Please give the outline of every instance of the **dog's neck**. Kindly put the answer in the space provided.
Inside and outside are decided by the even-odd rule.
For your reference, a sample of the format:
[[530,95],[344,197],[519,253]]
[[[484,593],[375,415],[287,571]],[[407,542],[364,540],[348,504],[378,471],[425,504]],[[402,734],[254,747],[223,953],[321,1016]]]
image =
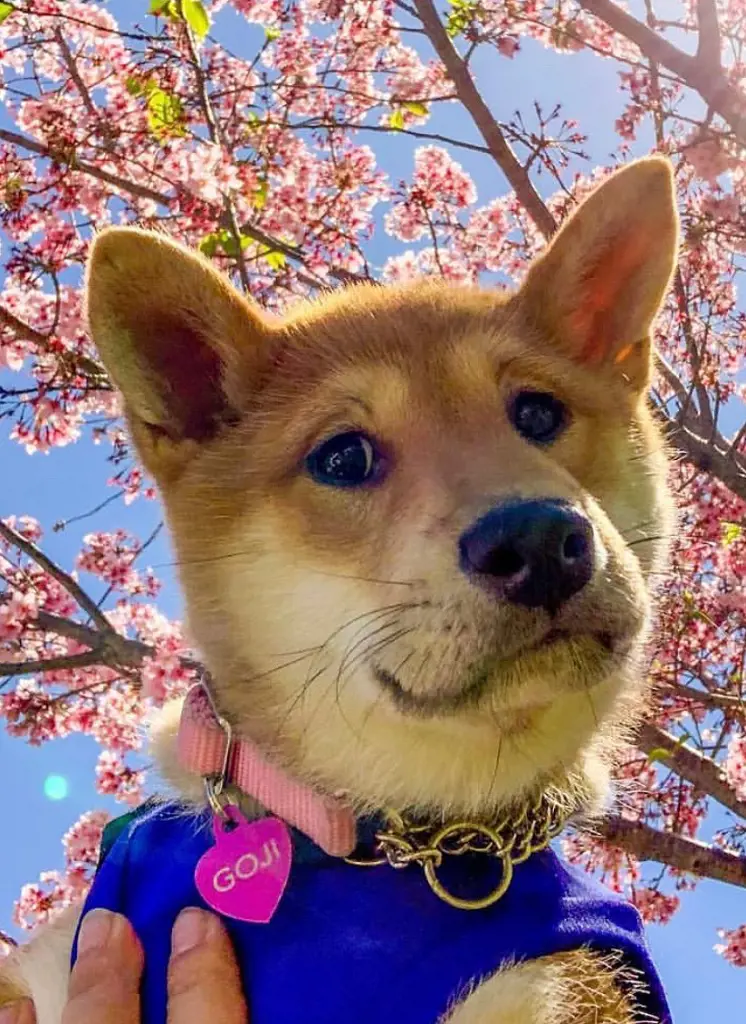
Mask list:
[[[355,811],[342,794],[326,794],[298,779],[269,759],[256,743],[245,737],[234,737],[230,725],[220,716],[206,684],[199,684],[190,690],[182,706],[177,729],[171,729],[171,761],[174,753],[181,773],[191,779],[189,788],[180,787],[185,797],[204,806],[209,793],[215,811],[215,786],[225,788],[219,799],[227,793],[235,794],[243,812],[251,819],[267,813],[275,815],[303,833],[328,854],[345,857],[355,848],[357,836]],[[588,795],[576,781],[553,780],[538,787],[535,793],[510,808],[496,808],[494,813],[507,821],[512,818],[519,822],[542,807],[560,811],[563,822],[588,810]]]

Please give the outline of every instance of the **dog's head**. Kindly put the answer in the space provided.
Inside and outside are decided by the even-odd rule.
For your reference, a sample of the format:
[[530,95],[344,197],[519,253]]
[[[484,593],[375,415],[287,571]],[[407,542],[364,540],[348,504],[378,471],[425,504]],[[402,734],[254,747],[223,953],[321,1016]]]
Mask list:
[[362,805],[480,812],[541,784],[584,780],[615,723],[627,718],[643,687],[642,651],[648,625],[651,581],[660,569],[670,522],[662,445],[645,402],[651,367],[650,331],[674,265],[677,231],[671,172],[655,158],[632,165],[605,182],[571,218],[513,296],[431,282],[388,288],[360,285],[323,298],[273,322],[237,293],[206,261],[160,236],[127,229],[110,229],[96,238],[88,278],[89,319],[95,341],[123,397],[131,432],[143,461],[160,485],[177,553],[191,631],[205,656],[223,714],[300,776],[331,791],[346,790]]

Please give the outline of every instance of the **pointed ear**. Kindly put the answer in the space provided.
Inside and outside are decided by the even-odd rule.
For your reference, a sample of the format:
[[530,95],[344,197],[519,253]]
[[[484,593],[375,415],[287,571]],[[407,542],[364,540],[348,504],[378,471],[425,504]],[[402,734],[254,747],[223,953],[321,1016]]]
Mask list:
[[652,352],[650,332],[674,271],[678,239],[678,226],[672,170],[667,160],[655,157],[634,162],[603,182],[565,223],[545,253],[533,264],[515,301],[538,330],[571,357],[591,367],[614,367],[637,391],[646,389],[650,379]]
[[93,243],[87,271],[87,315],[92,336],[115,385],[121,390],[135,441],[148,468],[157,473],[158,463],[178,461],[239,417],[251,371],[267,345],[270,328],[258,309],[245,300],[204,258],[161,235],[132,228],[111,228],[100,233]]

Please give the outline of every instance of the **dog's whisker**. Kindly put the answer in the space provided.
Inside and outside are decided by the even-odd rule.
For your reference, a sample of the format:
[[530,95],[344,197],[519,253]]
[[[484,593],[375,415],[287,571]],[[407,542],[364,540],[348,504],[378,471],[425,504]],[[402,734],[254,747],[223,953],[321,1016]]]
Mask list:
[[293,712],[298,705],[305,697],[308,691],[315,681],[331,667],[331,661],[307,676],[303,683],[298,689],[289,699],[289,706],[284,716],[278,726],[275,736],[276,743],[282,730],[289,720]]
[[[153,564],[153,569],[174,568],[179,568],[198,565],[215,564],[239,558],[250,558],[255,556],[255,552],[250,550],[240,550],[236,551],[226,552],[219,555],[186,559],[175,559]],[[402,580],[372,577],[354,574],[342,573],[337,573],[312,567],[308,567],[306,571],[312,574],[330,578],[345,579],[385,586],[414,587],[422,584],[424,580]]]
[[[359,732],[361,737],[373,714],[380,705],[384,697],[383,691],[380,691],[377,697],[371,704],[362,719]],[[394,676],[398,676],[401,671],[404,667],[414,655],[416,652],[413,647],[408,654],[399,662],[393,672]]]
[[311,571],[316,575],[320,575],[332,578],[344,579],[386,586],[397,586],[412,587],[423,584],[424,580],[417,580],[409,581],[381,578],[370,577],[353,574],[337,573],[333,573],[326,570],[312,569]]
[[486,802],[488,806],[490,805],[495,785],[497,780],[503,747],[503,734],[501,731],[498,743],[498,748],[494,766],[490,783],[487,794]]
[[339,669],[337,675],[339,677],[345,669],[348,663],[354,663],[354,658],[355,652],[365,645],[369,639],[388,629],[394,628],[398,628],[399,623],[399,619],[398,615],[393,615],[372,631],[364,632],[362,636],[357,639],[352,638],[350,643],[345,650],[343,656],[340,660]]
[[352,635],[349,640],[346,650],[349,652],[355,650],[357,645],[355,642],[369,627],[383,618],[390,617],[397,618],[402,611],[416,608],[417,604],[403,604],[387,606],[374,616],[369,617],[369,621],[365,621]]
[[593,700],[591,688],[588,684],[587,680],[584,680],[584,692],[591,711],[591,713],[596,730],[600,728],[600,723],[598,717],[597,710]]
[[[324,695],[328,694],[333,687],[335,691],[335,703],[343,720],[353,734],[360,740],[360,733],[349,721],[341,705],[341,681],[339,670],[332,681],[326,689]],[[385,649],[386,645],[408,634],[412,629],[402,629],[388,637],[381,638],[371,644],[358,654],[355,660],[361,659],[372,650]],[[323,700],[318,703],[307,724],[311,723],[315,715],[323,704]],[[353,665],[351,663],[347,668],[349,680]]]
[[276,673],[300,663],[312,656],[321,648],[308,648],[308,653],[304,653],[260,673],[257,673],[247,678],[245,683],[250,684],[265,679]]
[[655,535],[651,535],[627,541],[627,546],[631,548],[644,543],[651,543],[659,541],[665,541],[670,540],[670,536],[662,534]]
[[393,633],[375,640],[367,644],[366,647],[358,652],[352,662],[349,662],[344,671],[349,678],[354,667],[365,661],[369,661],[372,655],[381,653],[398,640],[415,632],[414,627],[398,627],[398,624],[391,624],[396,628]]
[[337,675],[336,685],[339,688],[343,673],[349,678],[356,667],[363,662],[369,660],[371,654],[379,653],[396,640],[413,632],[413,627],[401,627],[396,621],[389,624],[384,628],[395,631],[389,635],[373,639],[376,634],[381,633],[382,629],[377,630],[366,638],[365,646],[361,647],[352,659],[348,659],[343,671],[340,667]]
[[348,620],[334,630],[327,638],[321,646],[322,649],[327,648],[337,637],[351,626],[364,620],[376,621],[376,617],[392,611],[397,612],[421,607],[422,602],[403,602],[384,606],[364,612]]
[[[329,646],[333,640],[338,635],[353,624],[366,619],[375,618],[407,606],[397,604],[367,611],[348,620],[332,632],[324,643],[316,647],[316,657],[328,651]],[[282,723],[283,727],[297,706],[304,698],[313,683],[331,667],[331,661],[318,670],[314,672],[315,658],[310,664],[304,682],[295,694],[291,697],[290,704]]]

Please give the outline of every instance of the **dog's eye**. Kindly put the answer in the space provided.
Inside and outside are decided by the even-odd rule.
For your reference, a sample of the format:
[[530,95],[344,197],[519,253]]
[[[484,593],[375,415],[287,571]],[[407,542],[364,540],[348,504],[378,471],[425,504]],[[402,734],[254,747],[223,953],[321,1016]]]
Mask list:
[[328,486],[343,487],[357,487],[375,478],[380,470],[381,459],[372,441],[361,431],[349,431],[332,437],[323,442],[306,457],[306,468],[311,477],[317,482]]
[[567,407],[551,393],[526,390],[519,392],[513,396],[508,409],[509,418],[518,433],[527,440],[533,443],[544,444],[554,441],[567,425],[569,418]]

